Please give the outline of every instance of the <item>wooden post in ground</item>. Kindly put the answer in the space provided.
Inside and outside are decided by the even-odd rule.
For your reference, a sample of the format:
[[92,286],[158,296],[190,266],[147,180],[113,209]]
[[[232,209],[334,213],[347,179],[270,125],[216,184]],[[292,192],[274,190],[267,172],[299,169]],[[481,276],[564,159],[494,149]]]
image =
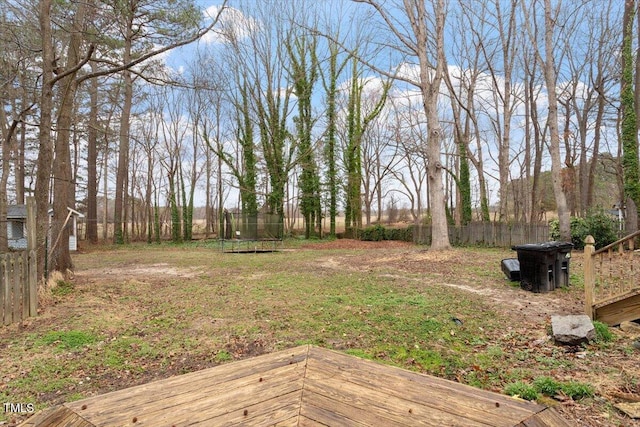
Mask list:
[[29,312],[30,316],[37,316],[38,288],[37,259],[36,219],[36,205],[34,197],[27,197],[26,203],[27,209],[27,260],[28,266],[27,277],[29,293]]
[[10,265],[9,260],[11,255],[7,253],[8,254],[0,254],[0,276],[1,274],[0,280],[4,285],[2,292],[2,298],[3,306],[2,310],[4,314],[4,325],[9,325],[13,322],[12,297],[12,289],[10,286],[10,273],[9,275]]
[[584,277],[585,299],[585,312],[593,321],[594,315],[593,308],[594,300],[595,274],[592,254],[595,252],[595,241],[593,236],[589,235],[585,238],[584,257]]

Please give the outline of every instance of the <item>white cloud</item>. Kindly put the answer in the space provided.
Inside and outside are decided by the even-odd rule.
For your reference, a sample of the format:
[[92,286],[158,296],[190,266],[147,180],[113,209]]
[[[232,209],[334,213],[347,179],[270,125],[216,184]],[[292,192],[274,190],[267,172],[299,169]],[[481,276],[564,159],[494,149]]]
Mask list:
[[223,43],[232,40],[239,40],[248,37],[250,33],[256,31],[259,27],[258,21],[243,14],[240,10],[231,7],[227,7],[221,12],[220,6],[213,5],[203,10],[203,14],[205,18],[205,23],[209,23],[220,14],[219,22],[214,28],[203,36],[201,40],[204,44]]

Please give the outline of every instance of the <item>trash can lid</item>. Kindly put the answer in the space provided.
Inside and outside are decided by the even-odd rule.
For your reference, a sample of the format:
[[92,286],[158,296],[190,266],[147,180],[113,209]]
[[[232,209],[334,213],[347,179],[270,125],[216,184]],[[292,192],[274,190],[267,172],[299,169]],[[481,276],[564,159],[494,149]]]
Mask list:
[[541,243],[534,243],[519,245],[512,246],[512,250],[519,250],[534,251],[543,252],[559,250],[566,249],[573,249],[573,244],[569,242],[553,241]]

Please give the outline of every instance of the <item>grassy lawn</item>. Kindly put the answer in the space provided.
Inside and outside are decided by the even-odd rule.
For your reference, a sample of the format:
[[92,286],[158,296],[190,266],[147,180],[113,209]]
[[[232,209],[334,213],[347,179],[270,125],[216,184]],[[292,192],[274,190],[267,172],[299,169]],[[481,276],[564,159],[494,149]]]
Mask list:
[[[37,409],[264,353],[309,343],[499,392],[518,395],[556,406],[569,418],[580,419],[583,425],[617,425],[625,421],[605,399],[608,391],[640,393],[640,372],[632,367],[640,354],[616,333],[609,341],[572,349],[555,346],[548,338],[550,314],[581,313],[580,256],[573,257],[572,287],[547,294],[529,294],[506,280],[500,269],[500,259],[516,256],[509,250],[463,248],[435,254],[417,246],[347,248],[289,243],[284,251],[260,254],[222,254],[217,246],[201,243],[181,246],[163,245],[95,248],[75,256],[76,275],[50,290],[40,316],[0,330],[0,346],[2,354],[0,399],[4,402],[33,403]],[[20,420],[20,415],[0,413],[0,421]]]

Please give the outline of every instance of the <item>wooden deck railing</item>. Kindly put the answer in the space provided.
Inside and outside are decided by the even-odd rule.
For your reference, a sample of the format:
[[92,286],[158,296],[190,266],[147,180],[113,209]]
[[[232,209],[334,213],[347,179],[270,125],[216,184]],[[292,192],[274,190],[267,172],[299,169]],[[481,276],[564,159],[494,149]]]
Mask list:
[[595,250],[595,239],[590,235],[585,239],[584,260],[585,304],[585,312],[593,319],[601,320],[610,324],[618,324],[623,321],[640,318],[640,277],[638,273],[640,269],[640,253],[635,251],[635,240],[640,234],[640,230],[602,248]]

